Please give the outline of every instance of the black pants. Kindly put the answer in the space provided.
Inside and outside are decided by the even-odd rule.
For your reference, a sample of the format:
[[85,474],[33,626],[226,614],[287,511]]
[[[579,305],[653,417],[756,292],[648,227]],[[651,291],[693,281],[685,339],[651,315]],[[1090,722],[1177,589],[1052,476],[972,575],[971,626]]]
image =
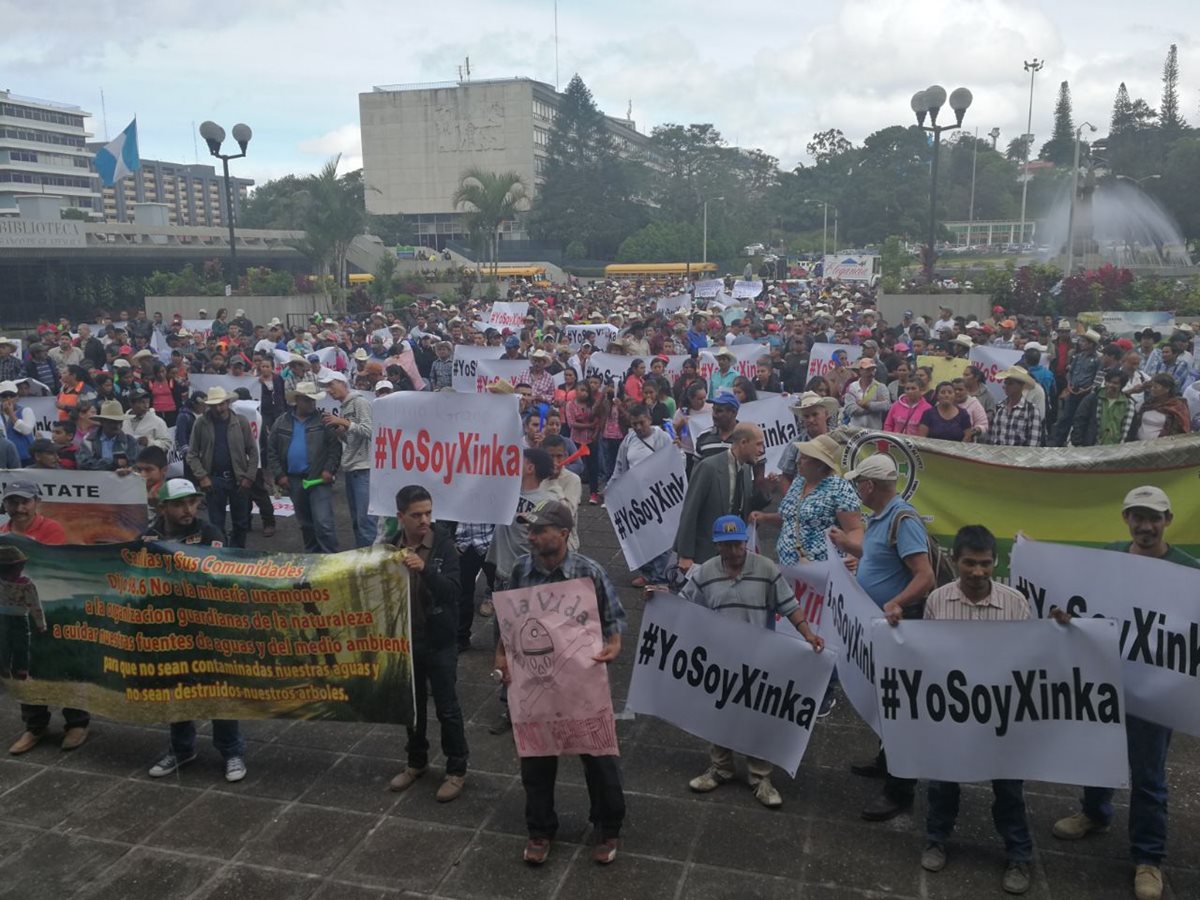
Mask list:
[[[209,522],[229,536],[229,546],[236,548],[244,548],[250,525],[251,497],[250,493],[242,489],[234,473],[210,474],[211,486],[205,493]],[[226,533],[225,523],[227,507],[231,522],[231,529]]]
[[[21,703],[21,717],[27,730],[36,734],[40,734],[46,731],[50,724],[51,718],[51,713],[48,706]],[[66,730],[77,728],[87,728],[90,722],[90,714],[84,710],[72,708],[63,708],[62,712]]]
[[471,630],[475,614],[475,586],[480,571],[484,572],[488,582],[489,590],[494,590],[495,580],[495,565],[485,562],[486,553],[472,545],[460,555],[460,578],[461,590],[459,611],[458,640],[460,645],[469,644]]
[[909,803],[913,802],[917,779],[900,778],[893,775],[887,769],[887,761],[885,751],[881,744],[877,757],[877,763],[885,772],[884,794],[896,802]]
[[441,743],[446,762],[446,775],[466,775],[468,753],[463,716],[456,691],[457,648],[451,645],[436,650],[415,646],[413,654],[413,671],[415,683],[415,726],[408,729],[407,757],[409,766],[415,769],[423,769],[428,765],[427,708],[429,693],[433,696],[437,718],[441,727]]
[[[617,756],[601,756],[581,755],[590,802],[589,818],[602,840],[618,838],[625,814],[625,802]],[[554,839],[559,822],[554,807],[554,793],[559,757],[521,757],[521,777],[526,795],[526,819],[530,838]]]
[[250,498],[253,504],[257,506],[261,516],[263,527],[275,527],[275,516],[271,495],[266,486],[263,470],[260,468],[257,472],[250,491]]

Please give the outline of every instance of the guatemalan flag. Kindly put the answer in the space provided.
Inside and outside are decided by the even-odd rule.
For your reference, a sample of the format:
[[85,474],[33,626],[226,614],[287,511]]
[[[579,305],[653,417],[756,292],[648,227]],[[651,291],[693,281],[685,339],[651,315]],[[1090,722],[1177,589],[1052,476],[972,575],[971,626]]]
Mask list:
[[138,150],[136,117],[119,135],[96,154],[94,165],[103,185],[111,186],[126,176],[140,169],[140,159]]

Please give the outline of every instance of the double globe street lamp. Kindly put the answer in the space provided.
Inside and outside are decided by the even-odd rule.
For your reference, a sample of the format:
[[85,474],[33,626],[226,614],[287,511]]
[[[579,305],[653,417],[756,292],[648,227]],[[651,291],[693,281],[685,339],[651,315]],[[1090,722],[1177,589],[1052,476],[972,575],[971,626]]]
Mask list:
[[[947,101],[947,91],[940,85],[934,85],[913,95],[911,102],[911,107],[916,116],[919,127],[932,134],[932,147],[930,207],[927,247],[924,262],[924,272],[927,283],[932,283],[934,274],[936,227],[936,201],[940,138],[943,132],[961,127],[964,116],[973,99],[972,93],[965,88],[958,88],[949,95],[949,105],[955,116],[955,124],[937,125],[937,118],[940,110]],[[930,124],[925,124],[927,117]]]
[[200,125],[199,132],[206,142],[211,155],[222,160],[226,203],[226,217],[228,225],[230,249],[230,269],[228,286],[231,289],[237,285],[237,269],[233,193],[229,171],[229,160],[241,158],[246,156],[248,144],[252,136],[252,129],[241,122],[232,128],[232,136],[237,143],[241,152],[236,154],[224,154],[219,151],[226,135],[224,128],[212,121],[205,121]]

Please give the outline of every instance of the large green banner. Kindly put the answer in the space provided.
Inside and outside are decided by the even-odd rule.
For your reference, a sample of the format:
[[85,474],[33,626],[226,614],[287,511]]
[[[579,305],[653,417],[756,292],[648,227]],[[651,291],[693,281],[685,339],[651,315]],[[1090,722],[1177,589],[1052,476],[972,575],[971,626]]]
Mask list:
[[195,719],[292,718],[411,724],[414,714],[408,576],[396,553],[383,547],[326,555],[268,554],[199,545],[139,542],[90,546],[48,546],[4,535],[0,544],[12,544],[28,557],[23,573],[36,587],[38,602],[0,579],[0,681],[20,701],[83,708],[124,722],[149,723]]

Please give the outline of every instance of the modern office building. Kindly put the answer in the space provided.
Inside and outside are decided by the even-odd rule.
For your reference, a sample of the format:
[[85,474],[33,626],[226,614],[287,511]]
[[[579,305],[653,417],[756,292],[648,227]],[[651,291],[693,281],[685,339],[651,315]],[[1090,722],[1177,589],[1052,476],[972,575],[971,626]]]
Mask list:
[[[515,172],[523,178],[528,193],[535,194],[544,169],[547,145],[561,95],[552,86],[525,77],[427,84],[378,86],[359,95],[361,135],[367,210],[374,214],[405,214],[411,221],[419,243],[441,249],[448,239],[466,237],[462,213],[451,202],[463,173],[473,167],[493,172]],[[605,117],[621,153],[635,154],[649,139],[637,131],[633,121]],[[503,226],[501,240],[525,238],[520,220]]]
[[90,135],[84,128],[84,120],[91,115],[77,106],[19,96],[0,89],[0,214],[17,215],[17,195],[44,193],[62,197],[66,206],[78,208],[91,217],[98,218],[102,215],[99,178],[91,168],[92,153],[85,144]]
[[[228,223],[224,179],[213,166],[201,164],[181,164],[142,158],[141,169],[112,186],[102,187],[103,219],[108,222],[125,223],[133,221],[134,204],[145,202],[164,204],[167,208],[168,221],[172,225],[222,226]],[[234,219],[235,223],[254,180],[231,177],[233,188]],[[102,147],[102,142],[88,145],[92,155]]]

